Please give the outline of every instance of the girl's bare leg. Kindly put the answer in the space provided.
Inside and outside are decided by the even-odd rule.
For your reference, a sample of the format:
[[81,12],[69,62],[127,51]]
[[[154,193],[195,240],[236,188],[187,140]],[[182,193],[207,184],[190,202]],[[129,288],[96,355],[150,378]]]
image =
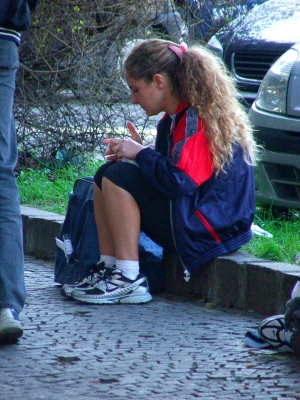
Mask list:
[[[99,246],[101,253],[110,256],[114,256],[114,247],[112,238],[110,233],[109,224],[107,218],[103,194],[100,188],[94,183],[94,210],[95,220],[97,228],[98,234]],[[101,245],[100,242],[100,237],[101,239]]]
[[114,256],[119,260],[134,260],[138,261],[139,257],[138,250],[138,245],[140,230],[140,212],[137,204],[131,194],[113,183],[108,178],[103,178],[102,183],[102,190],[95,184],[94,199],[95,218],[98,231],[101,253],[102,254]]

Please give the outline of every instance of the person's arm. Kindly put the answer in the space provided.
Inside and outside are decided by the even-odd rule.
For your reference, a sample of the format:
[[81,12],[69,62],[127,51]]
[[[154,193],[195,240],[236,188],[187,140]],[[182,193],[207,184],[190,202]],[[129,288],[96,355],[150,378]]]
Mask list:
[[138,153],[135,160],[140,167],[144,176],[151,185],[168,198],[175,198],[192,192],[204,182],[210,178],[213,173],[213,161],[204,136],[203,132],[199,132],[190,137],[183,146],[178,164],[174,165],[167,157],[162,156],[159,152],[146,148]]
[[187,194],[197,189],[197,184],[183,171],[170,162],[167,158],[149,147],[140,151],[136,156],[135,160],[140,168],[143,175],[150,184],[163,195],[170,199],[179,197]]
[[135,161],[140,168],[142,173],[147,181],[164,196],[171,199],[186,195],[194,191],[204,182],[209,179],[213,172],[213,163],[212,159],[203,130],[201,129],[190,137],[184,144],[180,152],[180,157],[177,165],[174,165],[169,158],[159,152],[141,144],[141,140],[136,130],[132,124],[128,123],[128,128],[131,133],[132,139],[117,139],[119,138],[104,139],[102,144],[107,144],[108,148],[106,152],[108,160],[121,160],[123,158]]

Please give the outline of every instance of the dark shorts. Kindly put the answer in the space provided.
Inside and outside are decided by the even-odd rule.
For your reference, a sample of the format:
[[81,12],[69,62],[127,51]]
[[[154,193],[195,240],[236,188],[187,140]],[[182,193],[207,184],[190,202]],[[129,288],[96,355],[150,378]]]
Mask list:
[[170,206],[169,199],[165,198],[149,184],[143,177],[140,169],[136,165],[126,162],[107,162],[98,169],[94,177],[94,181],[101,190],[102,177],[105,177],[131,194],[137,203],[140,210],[141,220],[141,230],[160,246],[174,251],[175,249],[171,231],[170,216]]

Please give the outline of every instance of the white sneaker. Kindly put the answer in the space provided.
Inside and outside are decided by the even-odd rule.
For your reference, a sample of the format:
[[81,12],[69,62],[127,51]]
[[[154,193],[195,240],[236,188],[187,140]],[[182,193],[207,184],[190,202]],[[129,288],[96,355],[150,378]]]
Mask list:
[[23,334],[23,329],[21,323],[20,323],[18,314],[16,310],[9,308],[0,308],[0,343],[15,343]]
[[147,279],[144,275],[140,274],[135,280],[131,280],[123,276],[122,272],[118,269],[114,268],[107,268],[103,278],[99,280],[93,285],[85,289],[79,289],[75,288],[72,292],[72,296],[74,299],[88,303],[99,304],[115,304],[120,303],[135,304],[144,303],[149,301],[153,298],[150,294]]
[[258,331],[261,337],[273,347],[274,347],[281,351],[294,352],[290,344],[292,336],[295,333],[292,331],[287,329],[284,324],[284,315],[276,315],[265,319],[260,323],[258,327]]
[[61,295],[65,297],[71,297],[72,291],[75,289],[81,290],[85,289],[91,285],[92,285],[102,278],[105,271],[105,266],[104,262],[100,262],[95,265],[88,271],[86,276],[83,277],[73,284],[64,284],[61,289]]

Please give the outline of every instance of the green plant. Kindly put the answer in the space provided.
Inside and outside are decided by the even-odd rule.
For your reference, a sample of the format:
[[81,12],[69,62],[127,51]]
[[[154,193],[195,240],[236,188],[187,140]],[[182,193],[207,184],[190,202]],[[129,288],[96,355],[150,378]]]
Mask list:
[[[133,120],[141,135],[148,137],[150,131],[156,124],[144,116],[144,112],[131,104],[129,90],[123,76],[122,62],[126,52],[137,39],[154,36],[166,37],[166,32],[161,28],[157,18],[165,11],[165,5],[172,2],[164,0],[153,1],[145,0],[141,8],[139,0],[123,1],[96,0],[82,1],[41,0],[36,11],[32,16],[30,29],[23,33],[20,49],[20,67],[18,71],[14,106],[18,140],[20,151],[48,161],[53,159],[56,152],[65,149],[75,157],[79,155],[105,150],[102,144],[103,138],[121,136],[127,133],[126,120]],[[173,23],[169,28],[180,35],[177,41],[181,39],[180,27]]]
[[241,249],[258,257],[278,262],[295,263],[299,257],[300,250],[299,241],[300,223],[299,212],[291,209],[289,212],[275,213],[272,209],[266,210],[258,205],[256,210],[255,223],[263,229],[274,236],[271,238],[263,237],[255,235],[251,241]]
[[89,160],[83,165],[76,165],[70,164],[66,167],[61,169],[51,168],[44,166],[37,168],[28,168],[21,171],[17,181],[20,193],[21,203],[22,205],[35,207],[43,210],[65,215],[70,194],[76,179],[83,176],[94,175],[101,162],[93,160]]

